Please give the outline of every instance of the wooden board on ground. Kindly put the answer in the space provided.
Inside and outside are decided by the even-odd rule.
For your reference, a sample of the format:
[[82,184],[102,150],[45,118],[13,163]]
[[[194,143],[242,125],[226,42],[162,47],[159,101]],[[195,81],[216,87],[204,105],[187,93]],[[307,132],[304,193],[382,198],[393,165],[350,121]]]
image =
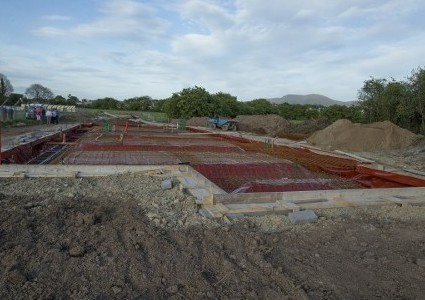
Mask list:
[[405,206],[409,204],[421,204],[425,205],[425,188],[395,188],[393,189],[372,189],[350,190],[335,190],[279,193],[262,193],[221,195],[214,195],[206,197],[208,203],[214,203],[214,205],[208,205],[208,207],[215,207],[219,213],[213,212],[217,217],[238,215],[253,216],[257,216],[269,214],[286,214],[294,211],[314,209],[325,209],[347,207],[398,205]]

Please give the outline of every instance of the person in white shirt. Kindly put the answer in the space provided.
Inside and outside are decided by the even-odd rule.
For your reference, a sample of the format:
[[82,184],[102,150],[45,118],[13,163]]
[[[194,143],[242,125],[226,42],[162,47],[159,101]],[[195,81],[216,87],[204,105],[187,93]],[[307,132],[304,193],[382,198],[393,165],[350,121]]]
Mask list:
[[52,118],[52,111],[49,109],[47,109],[46,114],[47,124],[51,124]]

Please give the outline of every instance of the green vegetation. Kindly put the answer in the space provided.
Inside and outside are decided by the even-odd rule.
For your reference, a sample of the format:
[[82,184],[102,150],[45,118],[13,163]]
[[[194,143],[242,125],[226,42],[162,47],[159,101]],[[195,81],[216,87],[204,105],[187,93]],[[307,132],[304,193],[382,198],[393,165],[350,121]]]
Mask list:
[[425,134],[425,70],[421,68],[412,71],[412,74],[408,77],[406,81],[397,81],[393,79],[389,80],[385,79],[378,79],[372,78],[365,81],[363,86],[359,93],[360,102],[359,107],[364,114],[366,121],[370,122],[383,121],[387,120],[393,122],[399,126],[410,130],[413,132]]
[[160,112],[155,112],[152,111],[148,112],[142,112],[140,116],[140,118],[146,121],[152,122],[169,123],[170,119],[167,115],[167,114]]
[[40,103],[48,104],[75,105],[80,109],[90,109],[94,111],[107,110],[120,111],[119,115],[128,110],[133,115],[151,121],[167,122],[171,119],[187,119],[193,117],[202,117],[219,116],[232,118],[238,115],[258,115],[277,114],[288,120],[313,120],[324,119],[332,122],[341,119],[348,119],[354,122],[372,122],[388,120],[402,127],[417,133],[425,133],[425,69],[418,68],[404,81],[371,78],[365,81],[358,94],[359,101],[351,106],[341,105],[322,106],[322,105],[303,104],[273,103],[266,99],[256,99],[245,102],[237,101],[236,97],[224,92],[212,94],[202,87],[197,86],[183,89],[182,91],[174,93],[170,98],[157,100],[147,96],[135,97],[121,101],[108,97],[95,100],[79,99],[75,96],[69,94],[67,98],[59,95],[55,96],[49,89],[39,84],[33,84],[27,89],[25,95],[13,94],[13,88],[7,77],[0,73],[0,101],[5,105],[16,105],[20,102],[27,103],[35,100]]
[[49,88],[45,87],[40,84],[33,84],[26,90],[25,95],[34,100],[41,103],[44,99],[50,99],[54,98],[54,94],[53,93]]
[[9,80],[8,80],[6,76],[0,73],[0,105],[3,105],[7,102],[8,98],[13,91],[13,87]]

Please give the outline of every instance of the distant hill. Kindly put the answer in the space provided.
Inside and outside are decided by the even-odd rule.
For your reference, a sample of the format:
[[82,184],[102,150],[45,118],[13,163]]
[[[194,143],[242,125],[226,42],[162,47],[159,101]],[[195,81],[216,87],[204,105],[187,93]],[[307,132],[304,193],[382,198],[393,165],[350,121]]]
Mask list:
[[340,105],[351,106],[355,101],[350,101],[346,102],[342,101],[334,100],[325,96],[317,94],[301,95],[289,94],[279,98],[272,98],[268,99],[270,102],[278,104],[284,103],[293,104],[303,104],[320,105],[327,106],[336,105]]

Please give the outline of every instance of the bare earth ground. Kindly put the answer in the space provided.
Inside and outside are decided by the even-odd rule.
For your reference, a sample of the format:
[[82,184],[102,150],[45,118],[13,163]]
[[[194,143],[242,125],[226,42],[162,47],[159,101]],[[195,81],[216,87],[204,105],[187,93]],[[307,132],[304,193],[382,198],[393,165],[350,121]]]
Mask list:
[[293,226],[285,216],[252,217],[225,224],[203,218],[198,214],[193,198],[178,189],[161,190],[161,178],[147,176],[141,173],[94,178],[0,178],[0,299],[378,299],[423,299],[425,292],[425,207],[390,207],[378,209],[337,209],[317,212],[320,216],[317,223]]
[[255,217],[237,221],[231,224],[220,224],[197,215],[193,197],[183,194],[178,188],[160,190],[161,179],[140,174],[127,174],[98,178],[54,178],[0,179],[0,299],[44,298],[49,299],[217,299],[360,299],[383,298],[421,299],[425,290],[423,282],[425,274],[425,207],[398,208],[394,207],[374,210],[350,209],[322,211],[318,223],[303,225],[291,225],[286,216]]

